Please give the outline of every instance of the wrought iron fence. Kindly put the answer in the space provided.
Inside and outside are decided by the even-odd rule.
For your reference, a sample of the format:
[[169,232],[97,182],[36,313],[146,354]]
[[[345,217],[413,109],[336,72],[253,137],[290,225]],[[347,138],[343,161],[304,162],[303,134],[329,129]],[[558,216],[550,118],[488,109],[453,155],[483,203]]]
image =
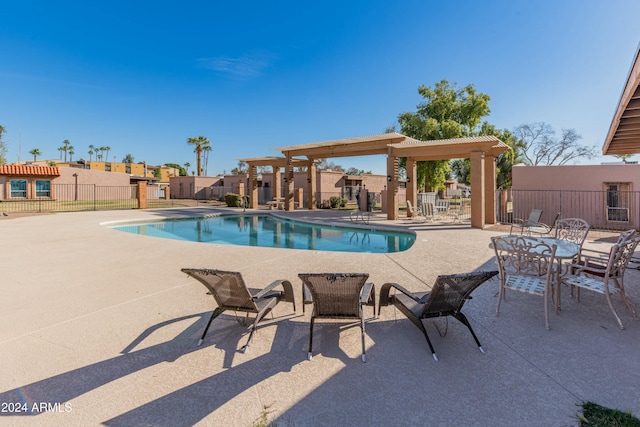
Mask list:
[[543,209],[543,214],[540,222],[550,224],[559,212],[561,218],[577,217],[588,221],[593,229],[610,230],[624,230],[633,228],[638,230],[640,226],[640,192],[634,191],[585,191],[563,190],[498,190],[496,199],[498,221],[502,223],[511,223],[516,219],[526,219],[532,209]]
[[[35,213],[103,210],[132,209],[138,208],[138,185],[112,186],[101,186],[93,184],[53,184],[48,197],[38,197],[34,199],[16,198],[9,200],[0,201],[0,212],[9,213]],[[165,207],[193,205],[196,204],[190,200],[182,201],[165,198],[164,189],[154,186],[147,186],[147,207]]]

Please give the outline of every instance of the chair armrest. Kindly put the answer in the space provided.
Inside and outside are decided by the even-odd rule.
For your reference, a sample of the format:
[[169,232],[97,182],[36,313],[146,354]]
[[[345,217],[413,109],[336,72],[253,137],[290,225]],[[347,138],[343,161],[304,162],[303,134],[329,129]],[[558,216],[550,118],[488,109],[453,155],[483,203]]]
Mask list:
[[604,275],[607,269],[605,265],[599,266],[601,265],[588,264],[587,261],[581,261],[583,262],[573,263],[568,266],[569,271],[571,271],[573,275],[577,275],[581,273],[588,273],[600,275]]
[[381,287],[380,292],[379,309],[383,306],[389,306],[389,293],[391,288],[395,288],[400,292],[416,301],[416,302],[420,302],[420,298],[416,297],[413,293],[409,291],[397,283],[393,283],[389,282],[391,283],[386,283]]
[[542,223],[539,222],[529,226],[523,227],[526,228],[531,229],[538,228],[543,229],[545,234],[549,234],[552,229],[552,227],[546,224]]
[[360,303],[363,304],[371,305],[371,303],[375,303],[375,286],[372,282],[367,282],[363,287],[361,293],[360,299]]
[[515,219],[512,219],[511,226],[509,234],[512,234],[512,231],[514,227],[519,228],[522,230],[524,229],[525,221],[525,220],[517,218],[513,218]]
[[294,298],[293,287],[290,281],[286,280],[276,280],[269,285],[265,288],[259,291],[259,292],[252,296],[252,299],[256,300],[261,298],[273,290],[273,289],[281,284],[284,290],[283,294],[285,301],[294,303],[294,311],[295,309],[295,303]]

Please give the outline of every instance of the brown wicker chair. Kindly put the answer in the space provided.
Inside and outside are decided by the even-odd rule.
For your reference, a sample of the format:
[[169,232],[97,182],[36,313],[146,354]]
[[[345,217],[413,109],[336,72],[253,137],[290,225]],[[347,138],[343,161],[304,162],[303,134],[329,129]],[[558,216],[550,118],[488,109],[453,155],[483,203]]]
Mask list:
[[[438,359],[423,322],[427,319],[448,316],[452,316],[466,326],[471,333],[481,352],[484,352],[481,345],[468,320],[461,310],[465,302],[473,297],[469,295],[484,282],[497,275],[499,271],[488,271],[438,276],[431,291],[427,293],[412,293],[396,283],[385,283],[380,290],[379,313],[382,306],[393,304],[415,324],[423,333],[431,350],[433,358],[437,361]],[[391,288],[398,290],[400,294],[389,295]],[[439,334],[443,337],[447,332]]]
[[375,317],[375,287],[373,283],[367,283],[368,274],[351,273],[347,274],[333,273],[315,273],[311,274],[298,274],[303,283],[303,312],[304,310],[304,301],[313,302],[314,308],[311,316],[309,341],[308,360],[312,360],[313,330],[315,319],[359,319],[361,328],[362,350],[362,361],[366,363],[365,338],[365,323],[363,309],[363,305],[373,305],[374,315]]
[[[295,304],[292,284],[286,280],[277,280],[258,292],[252,294],[247,287],[240,273],[219,270],[184,268],[180,270],[202,283],[217,302],[218,306],[213,312],[198,343],[201,345],[214,318],[227,310],[239,311],[247,313],[244,321],[245,325],[250,312],[256,315],[253,323],[250,327],[250,333],[246,345],[242,348],[242,352],[246,353],[255,331],[260,320],[268,313],[282,300],[293,303],[293,308],[295,313]],[[283,291],[273,291],[277,286],[282,286]]]

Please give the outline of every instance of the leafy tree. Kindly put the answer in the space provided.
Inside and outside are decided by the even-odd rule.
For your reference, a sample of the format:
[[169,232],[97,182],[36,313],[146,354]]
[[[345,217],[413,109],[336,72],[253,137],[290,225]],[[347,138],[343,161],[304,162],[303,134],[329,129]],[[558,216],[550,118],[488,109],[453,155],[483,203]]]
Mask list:
[[129,153],[122,159],[122,163],[125,163],[130,164],[134,163],[134,158],[131,153],[130,155]]
[[[423,85],[419,87],[418,92],[426,101],[417,105],[417,112],[406,112],[399,115],[398,121],[401,127],[401,133],[420,140],[447,139],[479,135],[479,126],[482,120],[490,111],[488,103],[491,98],[487,95],[476,91],[474,85],[470,84],[462,88],[458,88],[456,83],[451,84],[448,80],[443,79],[432,88]],[[448,160],[417,162],[417,182],[419,188],[427,186],[431,189],[443,189],[447,174],[450,170]],[[405,167],[407,159],[400,159],[401,167]]]
[[244,175],[248,173],[248,165],[247,163],[242,161],[238,161],[237,166],[237,167],[232,169],[231,172],[232,175]]
[[155,178],[160,179],[162,177],[161,172],[161,167],[156,167],[158,168],[153,169],[152,173]]
[[369,171],[365,171],[361,169],[358,169],[354,167],[349,167],[345,172],[346,175],[359,176],[366,174],[370,174],[373,172]]
[[[186,170],[181,166],[177,164],[171,163],[166,163],[163,165],[172,168],[178,169],[179,173],[179,176],[187,176],[188,174],[188,169]],[[188,162],[184,164],[187,167],[191,165]]]
[[7,131],[5,130],[7,129],[2,126],[0,126],[0,165],[2,165],[6,164],[6,145],[5,147],[3,140],[2,142],[2,137]]
[[37,148],[33,148],[33,149],[29,151],[29,155],[30,154],[34,156],[34,162],[38,161],[37,160],[37,156],[41,155],[41,153],[39,149]]
[[529,165],[563,165],[572,160],[584,157],[590,159],[596,156],[595,148],[581,145],[577,142],[582,137],[573,129],[562,129],[560,137],[556,137],[556,132],[551,126],[543,122],[519,125],[513,132],[517,140],[517,143],[525,163]]
[[210,141],[206,137],[202,136],[196,137],[191,137],[187,139],[187,143],[195,146],[194,152],[196,153],[197,165],[197,170],[196,172],[197,176],[201,176],[202,171],[201,164],[201,159],[203,148],[210,145]]

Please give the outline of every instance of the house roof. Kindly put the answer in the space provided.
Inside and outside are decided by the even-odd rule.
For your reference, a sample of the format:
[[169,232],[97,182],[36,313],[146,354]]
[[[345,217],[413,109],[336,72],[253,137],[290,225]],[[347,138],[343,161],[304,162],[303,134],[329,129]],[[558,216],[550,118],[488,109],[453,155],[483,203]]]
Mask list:
[[640,44],[637,52],[620,99],[602,150],[604,155],[618,155],[640,153]]
[[48,176],[46,177],[60,176],[60,172],[58,167],[50,166],[41,166],[19,165],[2,165],[0,168],[0,175],[25,176]]

